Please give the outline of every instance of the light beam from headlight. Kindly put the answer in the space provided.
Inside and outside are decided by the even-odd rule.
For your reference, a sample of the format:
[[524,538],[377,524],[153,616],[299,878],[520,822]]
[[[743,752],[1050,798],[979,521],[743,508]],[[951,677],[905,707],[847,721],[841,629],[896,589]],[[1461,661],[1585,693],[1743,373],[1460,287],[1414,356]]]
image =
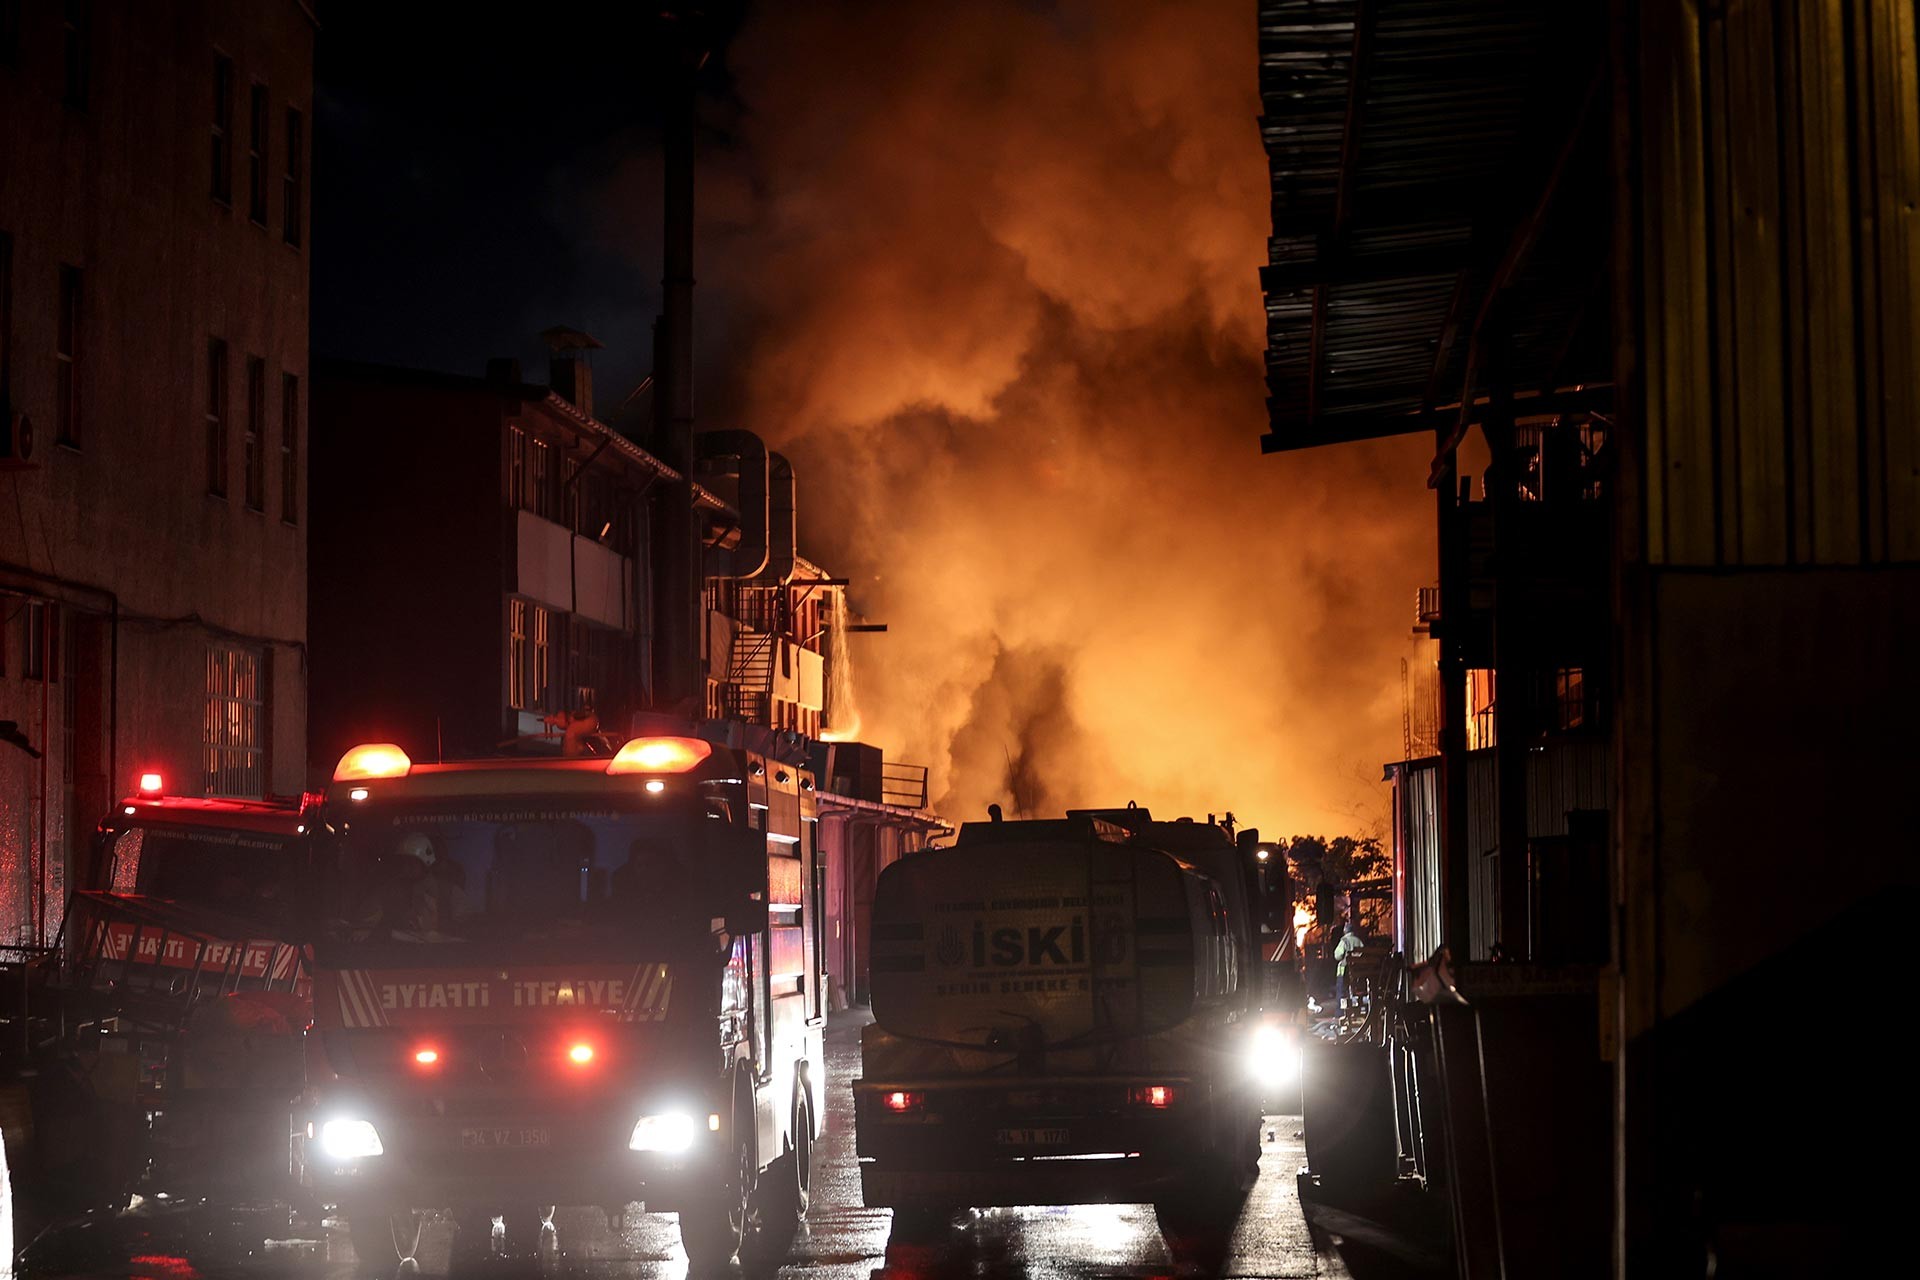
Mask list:
[[332,1159],[341,1160],[363,1159],[383,1154],[383,1147],[374,1125],[365,1119],[337,1118],[325,1121],[320,1130],[320,1145],[323,1152]]
[[680,1111],[642,1116],[636,1123],[630,1136],[629,1149],[633,1151],[651,1151],[671,1154],[684,1153],[692,1147],[696,1133],[695,1121],[691,1115]]
[[1299,1079],[1302,1055],[1299,1043],[1276,1026],[1262,1025],[1254,1031],[1248,1051],[1247,1063],[1249,1072],[1263,1087],[1276,1088],[1291,1084]]

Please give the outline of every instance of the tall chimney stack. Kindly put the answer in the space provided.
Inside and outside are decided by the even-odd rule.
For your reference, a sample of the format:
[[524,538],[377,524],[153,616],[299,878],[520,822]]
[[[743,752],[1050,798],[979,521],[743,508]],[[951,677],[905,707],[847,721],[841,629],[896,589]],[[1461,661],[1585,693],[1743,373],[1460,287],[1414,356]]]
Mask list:
[[694,498],[693,320],[694,104],[697,71],[706,58],[697,4],[670,7],[663,15],[664,85],[663,311],[656,333],[655,403],[656,455],[682,478],[664,489],[653,504],[657,578],[653,695],[655,708],[700,719],[705,710],[701,602],[704,580]]
[[550,349],[549,372],[549,389],[590,418],[593,413],[592,374],[589,353],[603,345],[584,332],[564,326],[553,326],[540,334]]

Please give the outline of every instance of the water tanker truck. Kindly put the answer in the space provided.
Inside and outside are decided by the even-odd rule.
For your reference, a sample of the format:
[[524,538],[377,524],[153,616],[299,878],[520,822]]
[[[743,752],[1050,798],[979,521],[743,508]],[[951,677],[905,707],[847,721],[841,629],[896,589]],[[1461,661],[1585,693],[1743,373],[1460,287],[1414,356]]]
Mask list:
[[1144,809],[1073,811],[1065,819],[966,824],[953,845],[900,859],[881,874],[873,903],[870,981],[874,1022],[862,1031],[862,1077],[854,1085],[864,1201],[925,1224],[958,1207],[1145,1201],[1182,1216],[1233,1208],[1258,1172],[1259,1088],[1245,1066],[1258,995],[1252,930],[1250,852],[1212,822],[1155,822]]

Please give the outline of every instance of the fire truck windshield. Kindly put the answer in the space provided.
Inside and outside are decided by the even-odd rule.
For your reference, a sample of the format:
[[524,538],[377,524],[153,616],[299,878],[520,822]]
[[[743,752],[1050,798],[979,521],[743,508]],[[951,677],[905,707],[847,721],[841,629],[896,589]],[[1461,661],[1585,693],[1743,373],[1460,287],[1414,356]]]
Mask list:
[[441,955],[510,951],[519,958],[680,953],[710,938],[710,920],[721,915],[727,824],[697,815],[653,815],[532,805],[495,807],[400,809],[370,813],[340,832],[323,883],[325,921],[320,940],[328,952],[401,949],[421,961],[427,948]]

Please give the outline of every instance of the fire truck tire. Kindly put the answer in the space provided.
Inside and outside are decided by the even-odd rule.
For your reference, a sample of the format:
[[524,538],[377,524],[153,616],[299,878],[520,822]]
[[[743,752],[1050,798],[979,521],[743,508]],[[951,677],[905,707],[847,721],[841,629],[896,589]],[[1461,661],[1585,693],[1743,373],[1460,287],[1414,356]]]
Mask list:
[[758,1229],[769,1234],[782,1234],[805,1218],[810,1199],[811,1163],[811,1117],[804,1099],[795,1107],[791,1143],[787,1151],[761,1174],[758,1187],[759,1201],[756,1218]]
[[417,1213],[376,1201],[347,1201],[338,1206],[346,1216],[349,1237],[356,1257],[355,1274],[363,1277],[392,1276],[401,1261],[414,1255],[419,1240],[421,1220]]
[[464,1206],[453,1212],[454,1232],[449,1251],[449,1273],[457,1277],[491,1261],[493,1253],[491,1236],[492,1216],[486,1207]]
[[688,1257],[691,1275],[720,1274],[730,1267],[745,1242],[756,1201],[758,1168],[751,1107],[737,1100],[731,1129],[732,1149],[726,1173],[705,1194],[694,1193],[681,1203],[678,1214],[683,1247]]
[[544,1233],[551,1228],[551,1221],[554,1211],[554,1206],[515,1205],[507,1208],[503,1214],[505,1254],[518,1258],[536,1258],[541,1251]]

